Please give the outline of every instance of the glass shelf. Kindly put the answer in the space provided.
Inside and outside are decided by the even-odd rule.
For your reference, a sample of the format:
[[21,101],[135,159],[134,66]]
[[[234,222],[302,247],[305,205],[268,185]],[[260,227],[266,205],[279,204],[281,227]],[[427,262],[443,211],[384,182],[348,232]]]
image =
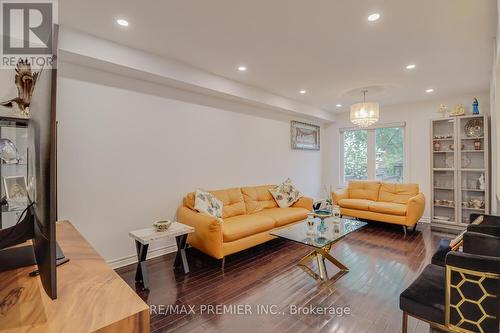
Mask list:
[[[27,183],[28,173],[28,134],[27,121],[14,120],[1,118],[0,121],[0,138],[7,139],[11,141],[16,147],[19,155],[20,163],[13,163],[11,164],[0,161],[0,178],[1,186],[0,197],[6,197],[5,183],[12,190],[16,186],[16,193],[23,193],[19,192],[19,185],[22,184],[22,180],[9,179],[9,177],[23,177]],[[20,215],[28,205],[10,206],[6,204],[0,207],[0,229],[9,227],[15,225]],[[26,191],[25,185],[23,190]],[[10,194],[13,195],[11,190]]]
[[483,208],[472,208],[462,207],[462,210],[478,211],[482,212],[486,210]]

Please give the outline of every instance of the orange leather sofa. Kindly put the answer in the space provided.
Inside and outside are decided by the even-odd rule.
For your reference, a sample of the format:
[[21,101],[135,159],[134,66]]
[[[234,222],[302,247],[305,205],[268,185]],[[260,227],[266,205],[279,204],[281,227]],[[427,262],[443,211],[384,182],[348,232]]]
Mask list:
[[425,198],[423,194],[419,192],[419,188],[418,184],[410,184],[388,183],[376,181],[350,181],[347,188],[332,193],[332,199],[333,203],[339,206],[342,215],[402,225],[406,234],[407,227],[415,227],[424,212],[425,204]]
[[183,200],[183,204],[178,208],[177,216],[178,222],[195,227],[195,232],[188,235],[188,243],[195,248],[217,259],[222,259],[226,256],[268,241],[275,238],[268,233],[271,229],[304,220],[312,209],[313,199],[303,197],[290,207],[286,208],[279,208],[269,191],[272,185],[262,185],[264,186],[247,187],[208,191],[223,202],[223,215],[221,221],[214,217],[200,213],[194,210],[195,192],[190,192]]

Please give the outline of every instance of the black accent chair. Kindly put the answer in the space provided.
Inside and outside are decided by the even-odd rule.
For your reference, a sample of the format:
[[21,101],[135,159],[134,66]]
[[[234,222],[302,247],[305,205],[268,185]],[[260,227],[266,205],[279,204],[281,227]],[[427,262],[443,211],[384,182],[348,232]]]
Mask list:
[[500,237],[472,232],[465,232],[463,242],[465,252],[451,251],[446,255],[444,267],[433,264],[427,266],[420,275],[400,296],[400,308],[403,312],[402,332],[407,333],[408,315],[429,323],[434,328],[447,332],[476,332],[499,333],[500,305]]
[[[472,224],[467,227],[467,231],[492,235],[500,237],[500,216],[489,215],[475,214],[475,213],[470,215],[470,221],[474,221],[478,217],[482,215],[483,217],[483,222],[477,226]],[[436,265],[443,266],[445,265],[445,257],[448,252],[458,250],[462,243],[457,244],[452,248],[450,245],[450,240],[446,239],[441,239],[437,249],[432,258],[431,263]]]

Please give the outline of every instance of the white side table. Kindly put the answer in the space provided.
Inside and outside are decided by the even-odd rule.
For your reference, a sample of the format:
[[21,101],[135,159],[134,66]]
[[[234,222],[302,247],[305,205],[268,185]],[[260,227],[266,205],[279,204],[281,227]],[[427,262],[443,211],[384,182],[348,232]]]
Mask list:
[[185,274],[189,273],[189,267],[186,255],[187,242],[187,235],[195,230],[193,227],[183,224],[174,221],[167,231],[158,232],[153,227],[132,231],[128,235],[135,240],[135,241],[138,260],[135,281],[142,284],[145,289],[149,289],[149,281],[146,264],[147,253],[149,245],[152,241],[167,238],[175,237],[178,249],[174,263],[174,267],[178,267],[182,261],[183,270]]

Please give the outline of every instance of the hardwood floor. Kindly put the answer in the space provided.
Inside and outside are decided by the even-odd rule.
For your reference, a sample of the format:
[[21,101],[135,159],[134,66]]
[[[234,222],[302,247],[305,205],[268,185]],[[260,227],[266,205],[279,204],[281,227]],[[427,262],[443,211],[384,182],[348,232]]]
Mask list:
[[[295,265],[310,249],[300,244],[279,240],[275,240],[241,253],[226,258],[225,267],[222,271],[218,262],[191,248],[188,256],[191,272],[187,275],[172,269],[174,253],[147,261],[150,277],[150,292],[141,290],[134,284],[135,264],[117,270],[121,277],[150,305],[156,305],[157,314],[151,313],[151,331],[156,332],[168,331],[183,332],[303,332],[362,332],[393,333],[401,331],[401,312],[399,308],[399,295],[417,276],[429,261],[442,235],[430,231],[429,225],[419,226],[418,231],[404,238],[401,227],[373,223],[359,231],[349,235],[334,246],[331,251],[332,255],[350,268],[348,273],[335,282],[318,283]],[[225,314],[221,315],[210,313],[200,307],[205,304],[248,305],[253,315]],[[350,313],[339,316],[332,314],[295,314],[291,305],[299,307],[322,307],[349,308]],[[179,310],[185,305],[195,306],[195,313],[170,313],[166,310],[161,311],[160,305],[178,305]],[[408,333],[429,333],[429,325],[411,318]],[[279,314],[257,314],[257,305],[270,305],[272,310],[278,310]],[[333,276],[337,270],[332,266],[328,266],[329,275]]]

